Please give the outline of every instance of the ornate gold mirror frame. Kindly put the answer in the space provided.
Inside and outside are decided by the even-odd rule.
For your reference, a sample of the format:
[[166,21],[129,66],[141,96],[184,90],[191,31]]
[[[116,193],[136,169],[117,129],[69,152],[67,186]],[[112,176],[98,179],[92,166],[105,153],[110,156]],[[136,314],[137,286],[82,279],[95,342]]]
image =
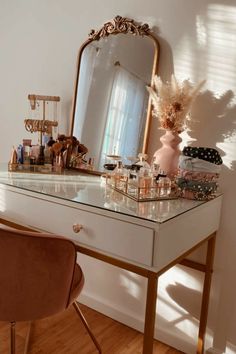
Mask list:
[[[75,119],[76,107],[76,103],[77,99],[80,73],[81,62],[82,56],[84,50],[90,43],[94,41],[98,41],[111,35],[124,34],[130,34],[136,36],[149,37],[153,41],[154,47],[154,53],[153,62],[150,85],[153,86],[153,79],[155,74],[157,74],[159,54],[159,43],[155,35],[151,30],[148,24],[141,24],[136,22],[132,19],[127,18],[119,16],[116,16],[115,18],[105,23],[102,28],[96,31],[93,29],[90,33],[88,39],[84,42],[80,48],[77,60],[77,71],[76,76],[74,93],[72,107],[72,112],[70,132],[71,138],[73,135],[73,131]],[[147,153],[149,138],[152,113],[151,101],[149,96],[147,109],[147,113],[144,134],[142,152]],[[86,145],[86,141],[80,142]]]

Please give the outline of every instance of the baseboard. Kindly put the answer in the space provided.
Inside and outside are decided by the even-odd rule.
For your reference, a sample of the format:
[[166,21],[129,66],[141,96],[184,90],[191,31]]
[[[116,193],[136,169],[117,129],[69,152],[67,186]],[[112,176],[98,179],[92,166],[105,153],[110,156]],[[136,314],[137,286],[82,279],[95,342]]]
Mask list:
[[[138,318],[136,314],[127,311],[127,309],[118,308],[104,300],[93,296],[87,293],[83,292],[79,298],[79,302],[117,321],[122,323],[143,333],[144,324],[142,318]],[[196,342],[192,341],[191,342],[182,336],[182,337],[174,332],[172,327],[168,328],[163,328],[162,326],[155,329],[155,333],[154,335],[156,339],[187,354],[196,354]],[[218,352],[214,354],[219,354]],[[159,319],[156,320],[159,322]]]
[[236,346],[234,344],[227,342],[225,346],[226,348],[224,350],[216,348],[217,347],[212,347],[207,350],[206,353],[207,354],[235,354],[236,352]]
[[209,348],[206,352],[206,354],[223,354],[225,353],[221,351],[223,350],[220,350],[214,347]]

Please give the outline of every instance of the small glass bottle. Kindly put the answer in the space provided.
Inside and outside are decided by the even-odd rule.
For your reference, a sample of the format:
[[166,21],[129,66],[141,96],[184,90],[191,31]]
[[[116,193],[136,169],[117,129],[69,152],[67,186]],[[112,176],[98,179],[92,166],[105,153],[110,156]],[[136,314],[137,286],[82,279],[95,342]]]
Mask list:
[[137,197],[138,193],[138,173],[139,167],[137,165],[133,164],[128,172],[128,186],[127,190],[128,194],[133,195],[131,196]]
[[30,163],[30,146],[24,146],[23,151],[23,159],[24,159],[23,161],[24,165],[29,165]]
[[12,149],[10,161],[10,164],[17,164],[17,152],[14,146],[13,145]]
[[112,171],[111,176],[111,185],[116,188],[120,189],[121,187],[121,182],[120,184],[123,174],[123,168],[122,161],[118,160],[120,161],[117,161],[117,165],[116,168]]
[[168,197],[171,193],[171,181],[169,177],[165,176],[161,176],[157,181],[159,192],[159,196],[162,197]]
[[40,145],[39,150],[39,154],[37,160],[37,165],[44,165],[44,146]]
[[158,175],[160,171],[160,165],[155,162],[155,157],[153,157],[151,164],[151,171],[153,178],[157,178]]
[[138,177],[138,182],[140,197],[146,197],[146,198],[151,196],[151,192],[152,182],[151,172],[150,168],[148,168],[142,167],[139,172]]
[[150,166],[147,161],[146,162],[148,156],[146,155],[148,154],[140,153],[138,155],[139,161],[135,164],[142,167],[143,167],[147,169],[150,169]]
[[94,158],[92,158],[90,157],[88,161],[87,168],[87,169],[92,171],[94,168]]
[[17,148],[17,162],[21,164],[23,163],[23,146],[20,144]]
[[44,164],[47,165],[52,165],[52,156],[51,151],[47,144],[45,144],[44,151]]

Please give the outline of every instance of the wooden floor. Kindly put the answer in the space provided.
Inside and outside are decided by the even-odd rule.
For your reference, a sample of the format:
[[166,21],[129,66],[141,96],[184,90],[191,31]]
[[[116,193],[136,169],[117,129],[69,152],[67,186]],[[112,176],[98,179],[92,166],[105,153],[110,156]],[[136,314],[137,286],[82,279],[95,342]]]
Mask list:
[[[60,314],[47,319],[40,320],[35,322],[32,328],[31,337],[28,354],[93,354],[97,353],[93,343],[87,333],[73,307],[71,306],[68,310]],[[135,354],[142,353],[142,335],[136,331],[109,318],[85,306],[81,305],[80,307],[84,314],[88,322],[102,348],[103,354]],[[16,354],[23,354],[24,342],[28,327],[28,323],[18,323],[16,326]],[[9,325],[0,321],[0,354],[9,354]],[[163,354],[176,354],[180,352],[159,342],[154,341],[154,353]]]

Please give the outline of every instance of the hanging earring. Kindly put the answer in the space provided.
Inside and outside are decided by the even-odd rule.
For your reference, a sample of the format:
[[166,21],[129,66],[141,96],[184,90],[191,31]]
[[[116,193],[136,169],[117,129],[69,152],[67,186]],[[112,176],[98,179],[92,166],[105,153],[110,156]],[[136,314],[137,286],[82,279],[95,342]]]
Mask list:
[[[54,122],[57,122],[58,124],[57,117],[57,112],[58,114],[57,109],[57,102],[55,101],[53,101],[53,118]],[[54,132],[56,135],[57,131],[57,126],[54,126]]]

